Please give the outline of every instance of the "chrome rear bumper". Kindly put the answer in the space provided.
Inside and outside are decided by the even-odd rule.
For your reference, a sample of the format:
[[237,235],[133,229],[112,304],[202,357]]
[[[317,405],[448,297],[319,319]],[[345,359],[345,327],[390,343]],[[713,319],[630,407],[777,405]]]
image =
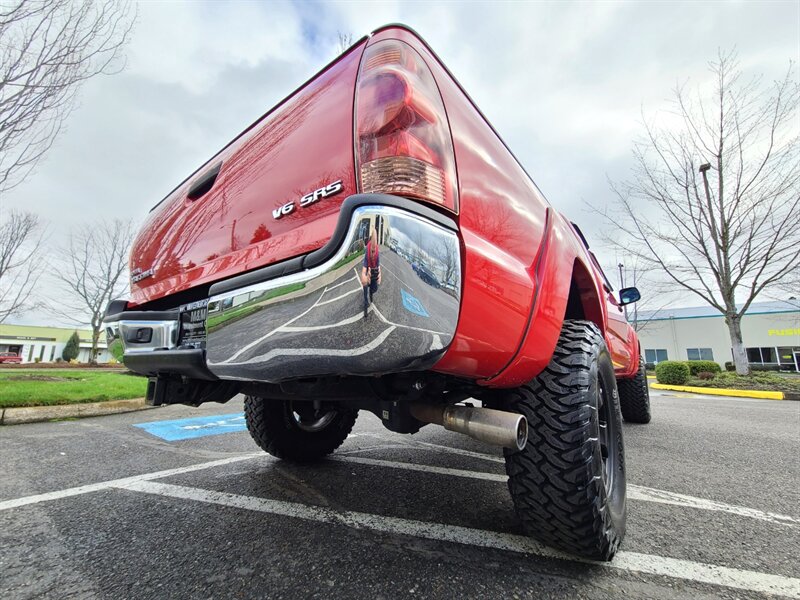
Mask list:
[[[210,375],[222,379],[271,382],[324,375],[376,375],[400,371],[429,369],[444,354],[455,333],[460,305],[461,281],[460,247],[456,233],[427,218],[395,206],[368,205],[353,209],[339,248],[321,263],[311,268],[216,294],[209,297],[204,325],[206,334],[204,361]],[[109,327],[114,328],[124,344],[126,365],[151,375],[159,371],[157,362],[146,358],[188,349],[181,339],[186,323],[185,313],[200,306],[196,304],[159,321],[126,318],[124,312]],[[365,294],[361,279],[365,243],[373,229],[378,233],[381,283],[373,288],[365,317]],[[194,337],[191,347],[202,352]]]

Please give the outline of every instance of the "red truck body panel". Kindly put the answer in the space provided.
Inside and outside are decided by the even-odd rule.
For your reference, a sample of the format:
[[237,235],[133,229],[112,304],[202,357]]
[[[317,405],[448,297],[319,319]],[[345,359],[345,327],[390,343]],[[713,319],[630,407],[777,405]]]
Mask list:
[[405,29],[392,26],[376,33],[370,40],[370,44],[386,39],[401,39],[419,52],[431,70],[444,100],[453,140],[457,168],[460,205],[458,220],[462,241],[462,262],[465,266],[463,299],[457,332],[449,350],[436,366],[436,371],[458,375],[469,372],[475,378],[488,378],[501,370],[518,348],[528,320],[535,291],[532,276],[548,205],[544,198],[467,95],[429,48],[414,34]]
[[[357,72],[363,43],[345,54],[262,118],[179,186],[150,213],[133,245],[130,266],[131,272],[153,270],[155,274],[131,285],[131,305],[137,305],[315,250],[329,239],[334,229],[341,200],[356,192],[354,165],[352,109]],[[272,210],[336,180],[341,180],[343,188],[339,194],[277,220],[272,218]],[[208,193],[193,201],[186,196],[193,182],[221,161],[222,166],[214,185]]]

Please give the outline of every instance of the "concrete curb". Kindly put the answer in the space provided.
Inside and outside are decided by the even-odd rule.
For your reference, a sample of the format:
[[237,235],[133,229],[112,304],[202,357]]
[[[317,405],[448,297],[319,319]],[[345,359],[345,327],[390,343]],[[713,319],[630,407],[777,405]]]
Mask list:
[[651,388],[662,390],[679,391],[699,394],[735,397],[741,397],[776,400],[782,400],[786,399],[783,392],[773,391],[744,390],[734,389],[710,388],[662,384],[656,383],[652,383]]
[[0,409],[0,425],[12,425],[48,421],[55,419],[90,417],[122,413],[154,408],[145,404],[145,398],[116,400],[101,402],[31,407],[16,407]]

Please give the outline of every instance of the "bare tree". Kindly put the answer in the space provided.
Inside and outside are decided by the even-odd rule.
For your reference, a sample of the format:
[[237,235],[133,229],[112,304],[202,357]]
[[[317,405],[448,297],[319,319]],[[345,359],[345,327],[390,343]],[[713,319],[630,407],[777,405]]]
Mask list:
[[353,33],[344,33],[340,31],[337,31],[338,41],[337,49],[339,54],[343,53],[351,47],[353,43]]
[[749,367],[741,331],[741,319],[758,295],[800,268],[800,229],[796,224],[800,208],[800,146],[797,129],[800,86],[792,79],[792,64],[784,78],[767,87],[759,77],[744,81],[735,53],[719,53],[718,59],[709,65],[714,77],[713,94],[704,97],[701,89],[691,93],[683,85],[676,88],[667,124],[645,123],[645,136],[634,148],[635,167],[631,179],[611,186],[616,194],[616,208],[606,213],[620,249],[661,270],[677,287],[693,293],[724,315],[729,331],[737,373],[748,374]]
[[770,290],[769,297],[773,299],[785,302],[796,308],[800,309],[800,272],[795,272],[779,282]]
[[439,243],[436,249],[437,254],[443,268],[443,284],[457,283],[455,279],[458,272],[460,258],[457,247],[448,240],[443,238]]
[[131,222],[117,219],[87,225],[84,229],[71,234],[68,248],[61,253],[64,257],[62,263],[54,265],[53,276],[60,284],[66,296],[52,307],[53,311],[78,323],[91,325],[92,330],[92,343],[90,361],[95,363],[98,352],[98,344],[102,328],[102,320],[108,303],[122,293],[127,284],[128,258],[135,231]]
[[38,235],[41,229],[41,225],[37,216],[28,212],[11,211],[0,225],[0,324],[9,317],[18,314],[24,309],[29,307],[32,293],[41,271],[41,260],[38,252],[41,239]]
[[133,22],[133,10],[126,0],[16,0],[0,3],[0,194],[20,184],[50,148],[76,104],[76,95],[83,81],[102,73],[112,73],[121,68],[120,53],[130,34]]

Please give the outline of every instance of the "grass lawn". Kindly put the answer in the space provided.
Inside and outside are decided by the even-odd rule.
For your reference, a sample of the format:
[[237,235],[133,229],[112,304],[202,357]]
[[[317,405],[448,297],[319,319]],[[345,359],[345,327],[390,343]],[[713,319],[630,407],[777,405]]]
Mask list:
[[81,403],[145,397],[147,382],[147,378],[120,373],[109,373],[94,371],[87,371],[44,369],[15,370],[0,371],[0,408]]

